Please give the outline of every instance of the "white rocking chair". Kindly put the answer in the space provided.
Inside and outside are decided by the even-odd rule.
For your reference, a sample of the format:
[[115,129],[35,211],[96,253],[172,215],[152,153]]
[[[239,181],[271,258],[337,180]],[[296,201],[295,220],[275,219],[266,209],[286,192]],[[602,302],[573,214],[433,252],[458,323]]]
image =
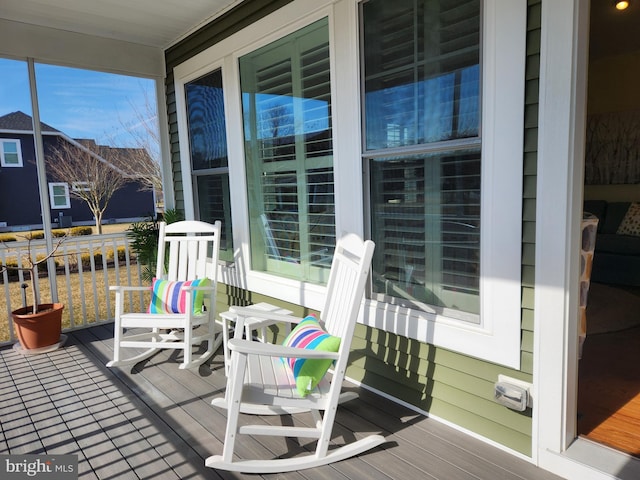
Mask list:
[[[220,332],[216,337],[216,325],[214,319],[216,303],[217,269],[221,229],[220,220],[213,224],[197,221],[182,221],[166,225],[163,221],[159,227],[158,255],[151,304],[147,312],[124,313],[125,297],[130,292],[148,291],[150,287],[110,286],[115,293],[114,353],[113,360],[107,363],[108,367],[130,365],[146,359],[161,349],[183,349],[183,361],[179,368],[194,368],[205,362],[221,344],[222,338]],[[199,347],[205,340],[207,344],[206,351],[194,359],[193,347]],[[147,349],[142,352],[123,358],[122,349]],[[168,252],[168,266],[165,274],[165,252]],[[206,298],[208,306],[203,307]],[[127,333],[128,328],[135,330]]]
[[[329,335],[341,339],[336,353],[315,349],[276,345],[242,339],[244,318],[264,318],[279,322],[299,323],[303,320],[289,315],[279,315],[248,307],[231,308],[237,315],[235,337],[229,341],[231,358],[225,398],[214,399],[211,404],[228,409],[227,424],[222,455],[211,456],[206,461],[206,466],[217,469],[249,473],[278,473],[314,467],[342,460],[376,447],[385,441],[382,435],[371,435],[349,444],[330,450],[329,446],[338,403],[358,397],[353,393],[341,395],[341,388],[347,364],[353,334],[361,303],[374,249],[373,241],[362,241],[357,235],[349,234],[338,241],[332,262],[324,307],[320,315],[321,324]],[[292,458],[237,460],[234,456],[234,448],[239,434],[280,436],[318,439],[315,452]],[[331,379],[325,377],[306,396],[302,395],[286,359],[328,359],[328,363],[334,362]],[[243,413],[280,415],[311,412],[315,427],[296,427],[260,424],[239,426],[239,415]],[[286,340],[297,334],[295,328]]]

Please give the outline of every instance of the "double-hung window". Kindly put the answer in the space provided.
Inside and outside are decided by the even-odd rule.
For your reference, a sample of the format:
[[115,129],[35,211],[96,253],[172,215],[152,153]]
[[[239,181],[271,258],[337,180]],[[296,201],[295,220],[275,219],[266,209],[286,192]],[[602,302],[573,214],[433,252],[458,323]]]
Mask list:
[[387,2],[376,0],[363,4],[364,57],[365,149],[370,171],[371,236],[377,245],[374,264],[373,291],[378,298],[393,297],[407,303],[417,303],[474,314],[479,314],[481,149],[480,128],[480,0],[447,1]]
[[51,208],[54,209],[66,209],[71,208],[70,198],[69,193],[69,187],[67,183],[59,182],[49,182],[49,193]]
[[379,305],[391,305],[407,319],[398,327],[397,318],[382,323],[384,328],[511,366],[519,364],[522,189],[522,168],[524,44],[526,2],[499,0],[418,0],[411,2],[368,1],[360,3],[363,129],[363,162],[367,185],[368,223],[376,248],[372,270],[371,299]]
[[72,183],[72,191],[77,192],[87,191],[91,191],[92,190],[94,186],[93,182],[87,181],[78,181]]
[[23,163],[20,142],[19,140],[7,139],[2,139],[0,142],[0,166],[5,167],[22,167]]
[[239,61],[242,100],[252,269],[314,283],[325,283],[335,242],[335,221],[331,94],[328,22],[325,18],[241,57]]
[[221,70],[218,69],[186,84],[185,89],[191,167],[196,215],[200,220],[212,223],[219,219],[222,223],[220,258],[227,261],[233,261],[231,211],[225,113]]

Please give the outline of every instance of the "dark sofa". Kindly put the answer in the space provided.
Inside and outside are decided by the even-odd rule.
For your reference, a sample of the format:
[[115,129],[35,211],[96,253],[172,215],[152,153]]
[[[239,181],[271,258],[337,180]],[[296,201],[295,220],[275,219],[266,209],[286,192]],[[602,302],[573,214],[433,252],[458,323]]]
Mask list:
[[592,213],[599,218],[593,263],[591,281],[610,284],[640,286],[640,236],[624,235],[617,234],[616,232],[626,213],[631,202],[609,202],[602,200],[586,200],[584,204],[584,212]]

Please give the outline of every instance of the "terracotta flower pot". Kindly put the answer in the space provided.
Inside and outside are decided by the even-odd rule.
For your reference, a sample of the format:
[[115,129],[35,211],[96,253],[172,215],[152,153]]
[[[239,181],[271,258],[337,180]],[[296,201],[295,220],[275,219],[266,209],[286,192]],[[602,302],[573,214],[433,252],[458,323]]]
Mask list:
[[16,332],[22,348],[29,350],[46,347],[58,343],[61,335],[61,329],[62,313],[64,305],[61,303],[38,304],[37,314],[33,314],[31,306],[21,308],[12,312],[12,316]]

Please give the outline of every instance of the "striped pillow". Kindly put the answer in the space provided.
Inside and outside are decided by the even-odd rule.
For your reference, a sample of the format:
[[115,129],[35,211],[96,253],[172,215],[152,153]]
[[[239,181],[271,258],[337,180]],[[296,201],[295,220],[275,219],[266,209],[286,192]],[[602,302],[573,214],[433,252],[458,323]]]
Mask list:
[[[152,286],[152,296],[148,311],[148,313],[166,314],[177,313],[185,313],[186,307],[186,291],[182,290],[182,286],[211,286],[211,281],[207,278],[198,279],[189,281],[171,281],[154,278]],[[203,311],[204,291],[195,291],[193,294],[193,314],[199,314]]]
[[[310,315],[305,318],[292,330],[283,343],[284,346],[332,352],[337,352],[340,345],[340,338],[332,336],[321,328],[317,319],[314,315]],[[290,367],[296,381],[296,388],[301,397],[307,396],[317,385],[322,379],[334,360],[327,359],[284,358],[285,363]]]

